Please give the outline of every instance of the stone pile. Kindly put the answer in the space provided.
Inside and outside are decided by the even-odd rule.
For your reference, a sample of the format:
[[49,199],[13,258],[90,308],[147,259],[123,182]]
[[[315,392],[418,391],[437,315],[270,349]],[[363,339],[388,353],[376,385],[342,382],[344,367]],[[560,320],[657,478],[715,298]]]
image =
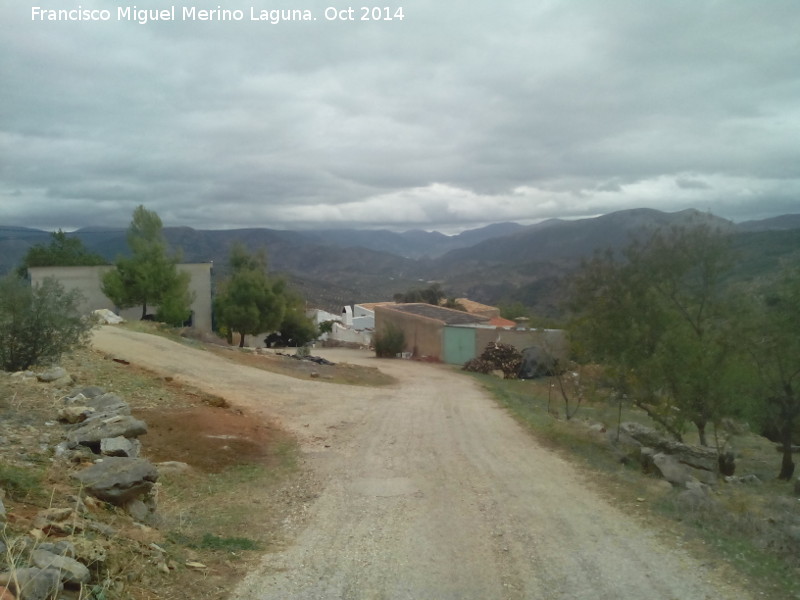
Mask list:
[[[114,528],[94,518],[92,509],[99,509],[101,501],[121,508],[143,527],[157,525],[159,520],[153,490],[159,475],[157,467],[139,456],[141,447],[138,437],[147,432],[147,424],[132,416],[129,405],[118,396],[97,387],[86,387],[64,397],[57,417],[63,428],[63,440],[54,447],[55,459],[79,468],[72,475],[79,487],[79,493],[51,501],[54,506],[68,506],[41,510],[32,520],[33,527],[27,535],[14,539],[4,536],[0,542],[0,600],[49,600],[54,598],[83,597],[106,557],[110,539],[118,534]],[[69,377],[65,372],[52,370],[39,381],[66,382]],[[6,518],[0,489],[0,522]]]
[[[634,448],[638,459],[645,472],[656,473],[676,487],[683,488],[695,488],[697,483],[708,485],[715,485],[720,475],[726,476],[726,480],[731,481],[735,467],[734,455],[728,451],[720,454],[713,448],[685,444],[665,437],[652,428],[634,422],[627,422],[620,425],[621,444]],[[743,478],[735,478],[737,482],[751,482]]]

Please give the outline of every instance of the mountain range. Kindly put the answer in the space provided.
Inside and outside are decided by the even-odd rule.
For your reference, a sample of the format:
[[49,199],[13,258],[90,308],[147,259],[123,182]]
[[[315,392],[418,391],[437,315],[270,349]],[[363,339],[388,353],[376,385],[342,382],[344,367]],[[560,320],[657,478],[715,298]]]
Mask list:
[[[489,304],[520,302],[544,317],[559,317],[566,276],[595,251],[626,246],[635,236],[656,228],[703,220],[732,233],[737,254],[736,276],[742,280],[755,279],[776,269],[781,260],[800,260],[800,213],[739,224],[696,210],[667,213],[649,209],[632,209],[581,220],[553,219],[526,227],[515,223],[500,223],[450,236],[438,232],[337,229],[309,231],[287,231],[270,229],[198,230],[186,227],[164,227],[165,236],[172,249],[179,249],[185,262],[214,262],[215,278],[225,277],[228,249],[237,240],[252,250],[263,248],[267,253],[270,271],[284,274],[313,306],[337,311],[343,304],[389,300],[397,293],[438,281],[449,296],[466,297]],[[0,226],[0,274],[16,268],[31,245],[49,243],[50,233],[30,228]],[[127,252],[125,229],[94,228],[83,228],[71,234],[80,238],[86,247],[110,260]]]

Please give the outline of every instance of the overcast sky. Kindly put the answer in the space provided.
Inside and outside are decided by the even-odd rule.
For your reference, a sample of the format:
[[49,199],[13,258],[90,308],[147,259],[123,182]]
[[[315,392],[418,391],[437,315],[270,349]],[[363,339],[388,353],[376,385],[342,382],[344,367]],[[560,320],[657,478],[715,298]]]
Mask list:
[[[671,212],[692,207],[737,221],[800,212],[800,1],[612,0],[403,1],[390,5],[391,21],[362,21],[361,4],[323,0],[176,2],[175,20],[141,24],[118,15],[119,0],[14,0],[0,3],[0,225],[71,229],[83,226],[126,226],[137,204],[158,212],[165,224],[207,229],[238,228],[374,227],[439,229],[452,232],[498,221],[529,223],[552,217],[576,218],[643,206]],[[33,19],[34,9],[78,9],[108,9],[109,21],[57,21]],[[183,7],[242,9],[240,21],[183,21]],[[251,11],[290,7],[309,11],[313,21],[251,22]],[[139,0],[136,8],[170,8],[169,0]],[[354,20],[327,20],[350,7]]]

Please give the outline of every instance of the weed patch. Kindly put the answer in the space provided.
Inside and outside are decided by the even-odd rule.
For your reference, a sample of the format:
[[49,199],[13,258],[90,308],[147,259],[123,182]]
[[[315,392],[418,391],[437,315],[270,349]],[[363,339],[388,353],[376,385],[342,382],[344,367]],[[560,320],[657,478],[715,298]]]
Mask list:
[[33,498],[42,498],[45,494],[42,488],[43,480],[43,473],[40,468],[22,467],[0,464],[0,488],[4,489],[14,500],[21,501],[29,500]]

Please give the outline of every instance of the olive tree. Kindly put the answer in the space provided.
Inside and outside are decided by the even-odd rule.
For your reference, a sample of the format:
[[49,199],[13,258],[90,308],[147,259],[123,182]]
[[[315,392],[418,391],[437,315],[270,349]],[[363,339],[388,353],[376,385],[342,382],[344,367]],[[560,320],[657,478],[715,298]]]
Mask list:
[[62,354],[77,346],[87,343],[92,326],[92,321],[81,315],[78,308],[81,300],[78,290],[67,291],[54,278],[47,278],[40,284],[30,285],[26,280],[10,275],[0,281],[0,368],[7,371],[24,370],[34,365],[57,361]]
[[785,270],[777,281],[767,286],[757,294],[746,337],[746,345],[758,374],[758,386],[756,393],[761,401],[762,418],[775,428],[779,434],[782,453],[782,460],[779,479],[790,480],[796,468],[792,456],[794,431],[800,418],[800,330],[800,267]]
[[688,422],[696,426],[701,444],[707,445],[707,425],[718,421],[727,409],[726,403],[732,391],[728,376],[734,365],[733,323],[734,313],[725,296],[725,277],[732,262],[728,236],[706,224],[693,224],[688,226],[655,231],[645,241],[634,241],[618,258],[610,251],[586,263],[573,281],[572,306],[578,314],[571,327],[577,346],[591,358],[608,365],[620,389],[676,438],[680,439]]

